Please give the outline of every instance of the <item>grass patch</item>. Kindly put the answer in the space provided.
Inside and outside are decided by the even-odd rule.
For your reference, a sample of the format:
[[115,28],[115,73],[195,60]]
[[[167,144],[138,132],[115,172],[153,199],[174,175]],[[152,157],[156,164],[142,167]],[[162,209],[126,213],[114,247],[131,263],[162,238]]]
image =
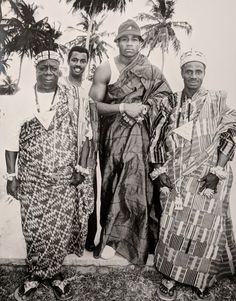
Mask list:
[[[127,267],[77,267],[64,267],[63,271],[66,277],[70,278],[75,295],[73,299],[75,301],[114,301],[118,300],[123,301],[141,301],[158,300],[156,294],[157,286],[161,279],[161,276],[154,269],[150,268],[137,267],[132,265]],[[20,285],[27,275],[26,267],[18,266],[0,266],[0,301],[14,300],[13,293],[16,288]],[[235,278],[222,280],[213,287],[216,301],[236,301],[236,283]],[[33,297],[31,301],[49,301],[56,300],[50,287],[42,286],[42,284]],[[192,292],[190,288],[182,286],[178,288],[178,301],[192,301]]]

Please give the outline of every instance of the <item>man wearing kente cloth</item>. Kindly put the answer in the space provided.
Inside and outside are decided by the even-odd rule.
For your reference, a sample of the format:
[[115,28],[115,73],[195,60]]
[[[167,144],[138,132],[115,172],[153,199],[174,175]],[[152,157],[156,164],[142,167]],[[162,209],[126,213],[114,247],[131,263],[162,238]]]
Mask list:
[[[16,94],[13,111],[9,113],[7,125],[6,157],[7,173],[7,192],[18,199],[21,205],[22,226],[27,248],[27,262],[29,269],[29,276],[15,292],[15,300],[32,300],[32,295],[43,280],[47,280],[51,285],[57,299],[62,300],[72,299],[72,292],[68,281],[64,280],[60,272],[63,261],[69,248],[69,243],[73,244],[73,251],[78,255],[82,255],[87,233],[79,232],[75,235],[72,227],[81,194],[81,183],[92,170],[93,155],[88,148],[88,143],[80,143],[92,138],[89,136],[81,137],[81,128],[89,125],[79,123],[79,100],[73,97],[67,87],[59,84],[58,79],[60,75],[60,57],[58,53],[47,50],[39,53],[35,58],[36,78],[36,84],[27,90]],[[81,214],[86,215],[86,208],[80,208]],[[93,202],[93,197],[87,194],[88,202]],[[16,169],[16,161],[18,157],[18,164]],[[81,239],[83,246],[79,245]]]
[[102,231],[100,244],[98,250],[102,258],[109,259],[117,252],[131,262],[137,264],[145,264],[148,254],[148,232],[153,196],[153,185],[149,175],[154,165],[162,163],[164,159],[162,155],[161,145],[171,108],[171,104],[168,97],[171,91],[168,84],[159,69],[150,63],[147,58],[140,53],[142,39],[139,26],[132,20],[128,20],[120,25],[115,41],[119,50],[119,55],[98,67],[95,72],[93,84],[90,91],[90,95],[97,103],[98,110],[101,115],[101,129],[100,158],[102,178],[101,199],[101,219]]
[[184,90],[173,95],[177,104],[171,116],[166,141],[168,159],[162,167],[153,171],[152,176],[161,179],[168,176],[173,187],[172,191],[163,185],[160,197],[163,208],[159,238],[155,254],[155,265],[158,271],[162,273],[164,277],[158,291],[159,300],[178,300],[176,288],[176,282],[191,286],[193,290],[192,300],[214,300],[214,295],[210,288],[219,276],[234,275],[236,262],[236,248],[231,221],[229,203],[233,177],[229,161],[232,160],[235,147],[233,137],[236,132],[236,111],[229,108],[226,103],[226,94],[221,91],[208,90],[202,87],[206,69],[206,59],[200,51],[188,51],[181,56],[181,74],[184,81]]

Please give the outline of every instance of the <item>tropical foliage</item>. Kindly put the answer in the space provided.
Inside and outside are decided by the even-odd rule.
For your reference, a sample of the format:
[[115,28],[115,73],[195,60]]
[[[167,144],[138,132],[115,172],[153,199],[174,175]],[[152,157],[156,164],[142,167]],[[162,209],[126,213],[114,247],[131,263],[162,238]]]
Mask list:
[[8,60],[7,58],[1,57],[1,54],[0,57],[0,74],[2,74],[6,75],[7,71],[8,66],[9,68]]
[[143,36],[144,40],[143,47],[149,47],[148,57],[152,51],[158,47],[160,47],[162,52],[162,71],[164,67],[164,55],[166,51],[167,53],[170,45],[171,45],[176,53],[178,53],[180,49],[180,41],[176,35],[175,29],[181,29],[185,31],[185,33],[189,35],[192,31],[192,26],[188,22],[184,21],[173,21],[175,10],[175,0],[149,0],[151,7],[150,13],[140,13],[136,18],[140,21],[145,21],[149,23],[141,27],[144,32]]
[[11,54],[16,53],[20,56],[20,63],[19,74],[17,84],[18,85],[20,79],[23,60],[25,56],[30,57],[44,49],[54,49],[58,48],[58,44],[54,41],[61,36],[61,32],[52,27],[48,22],[48,18],[46,17],[36,22],[35,13],[39,7],[34,4],[28,4],[22,0],[19,0],[16,2],[11,1],[11,5],[14,16],[10,18],[6,19],[2,19],[0,26],[1,33],[0,44],[1,55],[9,57]]
[[72,6],[75,11],[79,10],[83,10],[87,13],[91,15],[100,13],[106,10],[113,11],[117,11],[124,12],[127,2],[132,2],[132,0],[127,0],[129,1],[123,0],[74,0],[66,0],[67,3],[71,3],[73,2]]
[[5,79],[3,79],[1,84],[0,85],[0,95],[11,95],[15,93],[16,93],[17,89],[17,85],[15,81],[12,80],[10,76],[7,75]]
[[94,19],[96,16],[98,14],[105,11],[117,11],[124,12],[127,2],[132,2],[132,0],[89,0],[66,0],[67,3],[72,3],[73,10],[75,11],[80,10],[84,10],[90,17],[90,21],[88,27],[87,35],[86,39],[85,46],[87,49],[89,48],[90,36],[92,32],[92,28]]
[[104,40],[108,37],[115,33],[107,33],[106,31],[102,31],[101,28],[106,17],[104,14],[98,15],[91,21],[90,15],[80,12],[81,22],[78,23],[76,28],[72,27],[68,27],[69,30],[77,31],[79,33],[77,37],[65,44],[69,48],[75,45],[80,45],[85,47],[86,45],[87,32],[89,27],[90,22],[92,22],[91,35],[90,34],[89,46],[88,50],[89,50],[90,57],[88,65],[88,70],[91,70],[90,65],[92,61],[96,65],[98,62],[101,63],[104,57],[108,57],[108,48],[113,48],[109,43]]

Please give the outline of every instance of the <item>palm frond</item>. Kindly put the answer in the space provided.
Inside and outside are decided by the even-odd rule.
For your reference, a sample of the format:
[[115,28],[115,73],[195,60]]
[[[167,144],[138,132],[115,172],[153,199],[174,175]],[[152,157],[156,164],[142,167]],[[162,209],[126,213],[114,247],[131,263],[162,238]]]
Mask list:
[[173,38],[171,42],[174,50],[176,54],[178,54],[181,48],[181,44],[179,40],[179,38],[178,40],[176,36],[174,37]]
[[2,58],[4,57],[0,58],[0,75],[1,73],[6,75],[7,69],[9,68],[8,59],[9,58]]
[[139,13],[138,16],[135,17],[136,20],[141,21],[149,21],[149,22],[151,21],[158,22],[156,21],[160,22],[157,18],[157,17],[147,13]]
[[11,77],[8,75],[7,74],[5,80],[4,78],[1,85],[0,83],[0,95],[11,95],[15,93],[16,93],[17,89],[17,85],[15,80],[14,82]]
[[82,10],[86,11],[87,14],[92,15],[95,13],[99,13],[105,10],[110,11],[117,11],[124,12],[126,6],[128,2],[132,2],[132,0],[98,0],[100,1],[95,0],[89,1],[91,0],[66,0],[66,3],[71,4],[72,4],[72,8],[74,12],[79,11],[77,10]]
[[192,27],[188,22],[184,21],[185,22],[181,21],[173,21],[172,23],[173,27],[178,28],[179,28],[185,31],[187,35],[191,34],[192,32]]
[[[159,47],[161,48],[164,61],[164,52],[168,52],[169,46],[172,45],[175,52],[178,52],[180,49],[180,42],[177,37],[174,29],[179,28],[183,30],[189,35],[192,31],[192,26],[187,22],[179,21],[181,22],[172,21],[175,11],[176,0],[148,0],[151,5],[150,13],[141,13],[135,18],[141,21],[149,21],[149,23],[141,27],[143,34],[142,36],[144,40],[142,48],[149,47],[149,51],[148,56],[155,48]],[[150,21],[154,21],[156,22],[150,25]]]
[[[108,53],[107,48],[114,48],[106,40],[107,37],[114,36],[114,32],[101,31],[101,28],[107,16],[103,14],[96,14],[91,21],[91,16],[85,13],[81,13],[81,21],[77,25],[76,31],[80,33],[77,37],[70,41],[66,43],[66,47],[70,48],[75,45],[79,45],[85,47],[87,34],[89,27],[90,22],[92,21],[92,27],[89,39],[89,49],[90,57],[93,62],[99,61],[100,64],[104,57],[108,57]],[[72,30],[75,29],[71,27],[68,29]]]

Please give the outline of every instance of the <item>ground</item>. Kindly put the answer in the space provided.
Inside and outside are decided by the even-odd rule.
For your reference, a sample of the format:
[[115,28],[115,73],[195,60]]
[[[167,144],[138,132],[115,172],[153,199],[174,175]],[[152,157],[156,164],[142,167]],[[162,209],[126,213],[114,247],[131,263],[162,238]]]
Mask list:
[[[130,265],[126,267],[98,267],[94,266],[78,267],[64,267],[64,272],[71,280],[73,288],[75,294],[74,301],[134,301],[153,301],[158,300],[156,296],[157,286],[161,278],[159,274],[151,267],[138,267]],[[13,293],[15,289],[23,280],[26,276],[26,266],[1,265],[0,268],[0,301],[14,300]],[[236,301],[236,278],[221,280],[215,285],[213,289],[216,301]],[[42,285],[35,294],[31,301],[51,301],[56,300],[51,289],[51,288]],[[177,301],[190,301],[194,299],[190,288],[178,288],[178,296]]]

